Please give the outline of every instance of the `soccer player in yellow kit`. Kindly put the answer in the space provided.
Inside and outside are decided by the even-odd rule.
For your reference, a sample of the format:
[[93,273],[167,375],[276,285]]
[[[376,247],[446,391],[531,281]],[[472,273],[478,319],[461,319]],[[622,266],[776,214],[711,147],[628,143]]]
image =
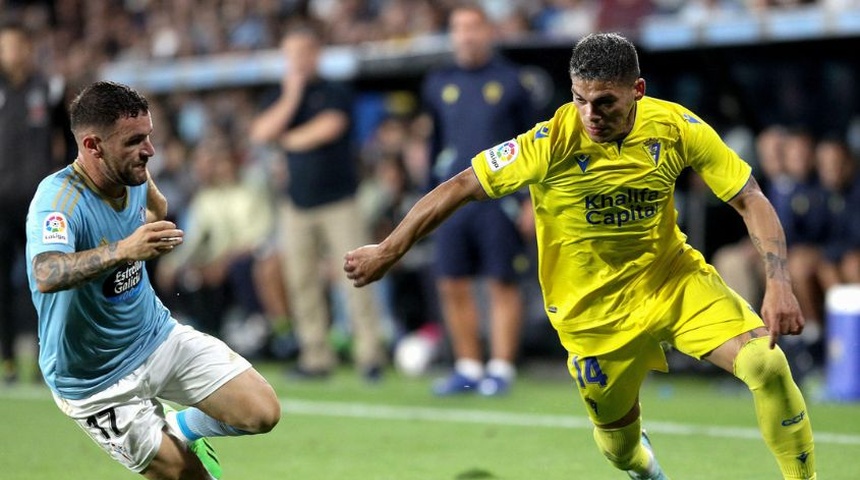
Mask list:
[[[574,48],[570,64],[573,101],[559,108],[551,119],[510,140],[476,155],[466,170],[423,197],[385,241],[346,253],[344,270],[359,288],[378,279],[419,239],[468,201],[502,197],[528,184],[534,205],[539,257],[539,274],[547,314],[569,354],[568,365],[593,424],[595,442],[611,464],[635,479],[666,479],[641,428],[638,392],[648,371],[668,369],[660,342],[665,341],[687,355],[706,360],[734,374],[752,390],[760,430],[786,479],[815,479],[812,430],[804,399],[792,378],[785,356],[776,343],[779,335],[800,333],[803,319],[786,270],[786,248],[783,230],[771,205],[751,175],[751,168],[723,143],[713,129],[683,106],[645,96],[645,81],[641,78],[635,47],[621,35],[602,33],[585,36]],[[675,181],[685,167],[692,167],[718,196],[741,214],[766,267],[767,279],[761,318],[721,278],[698,251],[689,246],[677,225],[673,197]]]

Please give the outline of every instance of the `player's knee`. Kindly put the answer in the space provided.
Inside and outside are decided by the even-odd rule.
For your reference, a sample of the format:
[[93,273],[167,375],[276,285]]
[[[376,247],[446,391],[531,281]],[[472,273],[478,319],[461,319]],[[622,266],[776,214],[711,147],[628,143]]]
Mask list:
[[237,427],[249,433],[256,434],[269,433],[278,423],[281,416],[281,408],[277,398],[268,398],[259,400],[250,414],[246,416],[243,421],[244,425]]
[[267,433],[274,429],[275,426],[279,423],[281,416],[281,408],[280,404],[276,399],[276,401],[268,403],[265,409],[258,418],[257,433]]
[[756,390],[777,383],[782,383],[792,378],[786,357],[782,350],[777,346],[773,349],[769,349],[769,338],[761,337],[750,340],[740,350],[734,361],[734,374],[752,390]]

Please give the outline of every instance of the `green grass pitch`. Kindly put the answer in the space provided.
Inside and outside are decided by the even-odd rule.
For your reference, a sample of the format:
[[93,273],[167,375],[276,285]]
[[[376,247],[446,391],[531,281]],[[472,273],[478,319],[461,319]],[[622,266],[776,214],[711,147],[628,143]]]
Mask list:
[[[380,385],[366,385],[350,370],[343,370],[327,382],[297,383],[286,379],[282,367],[269,364],[258,366],[283,399],[284,417],[274,432],[263,436],[212,440],[224,464],[224,479],[355,480],[456,480],[479,479],[533,480],[621,480],[625,474],[612,469],[596,450],[584,412],[562,362],[555,366],[524,370],[512,394],[503,398],[472,397],[436,399],[429,394],[430,378],[404,378],[390,371]],[[701,378],[653,373],[642,390],[643,422],[649,430],[660,461],[670,478],[684,480],[752,479],[780,479],[778,468],[756,431],[751,395],[729,375]],[[56,408],[45,387],[25,385],[0,388],[0,478],[7,480],[78,478],[97,480],[140,478],[112,461]],[[860,480],[860,404],[826,404],[807,398],[815,432],[819,479],[826,480]]]

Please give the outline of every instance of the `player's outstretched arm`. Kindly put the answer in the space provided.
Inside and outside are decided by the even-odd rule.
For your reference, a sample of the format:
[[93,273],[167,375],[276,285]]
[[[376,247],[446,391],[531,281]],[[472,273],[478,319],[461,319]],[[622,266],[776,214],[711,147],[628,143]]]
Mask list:
[[393,264],[397,261],[420,239],[431,232],[457,209],[473,200],[482,200],[488,198],[471,166],[434,189],[417,202],[391,234],[379,244],[364,246],[349,252],[345,256],[344,270],[356,287],[361,287],[381,278]]
[[130,236],[120,241],[88,250],[70,253],[51,251],[38,254],[33,260],[33,270],[38,290],[43,293],[50,293],[74,288],[125,262],[151,259],[170,251],[176,246],[182,243],[184,233],[170,221],[158,221],[142,225]]
[[770,348],[774,347],[780,335],[801,333],[804,325],[804,319],[797,300],[792,290],[790,278],[787,269],[787,249],[784,231],[772,205],[762,192],[756,180],[751,175],[745,186],[729,203],[741,214],[748,230],[750,237],[763,259],[766,273],[766,286],[761,313],[770,333]]

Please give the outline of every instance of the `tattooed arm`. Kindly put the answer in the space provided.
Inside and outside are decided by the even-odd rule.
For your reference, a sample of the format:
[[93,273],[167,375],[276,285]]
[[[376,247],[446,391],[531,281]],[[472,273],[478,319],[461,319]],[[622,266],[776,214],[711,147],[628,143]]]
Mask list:
[[80,252],[66,253],[55,251],[41,253],[33,259],[33,270],[39,292],[50,293],[77,287],[125,261],[118,253],[119,241],[93,249]]
[[127,238],[104,246],[78,252],[66,253],[56,251],[42,252],[33,258],[33,271],[38,290],[43,293],[50,293],[75,288],[97,277],[107,271],[125,262],[149,260],[170,251],[176,246],[182,243],[183,232],[170,221],[158,221],[142,225]]
[[787,266],[787,247],[783,229],[773,207],[761,190],[755,179],[751,175],[746,184],[738,194],[728,202],[742,215],[752,241],[763,259],[766,275],[766,286],[761,315],[770,333],[772,349],[780,335],[801,333],[804,323],[803,316],[793,292]]

